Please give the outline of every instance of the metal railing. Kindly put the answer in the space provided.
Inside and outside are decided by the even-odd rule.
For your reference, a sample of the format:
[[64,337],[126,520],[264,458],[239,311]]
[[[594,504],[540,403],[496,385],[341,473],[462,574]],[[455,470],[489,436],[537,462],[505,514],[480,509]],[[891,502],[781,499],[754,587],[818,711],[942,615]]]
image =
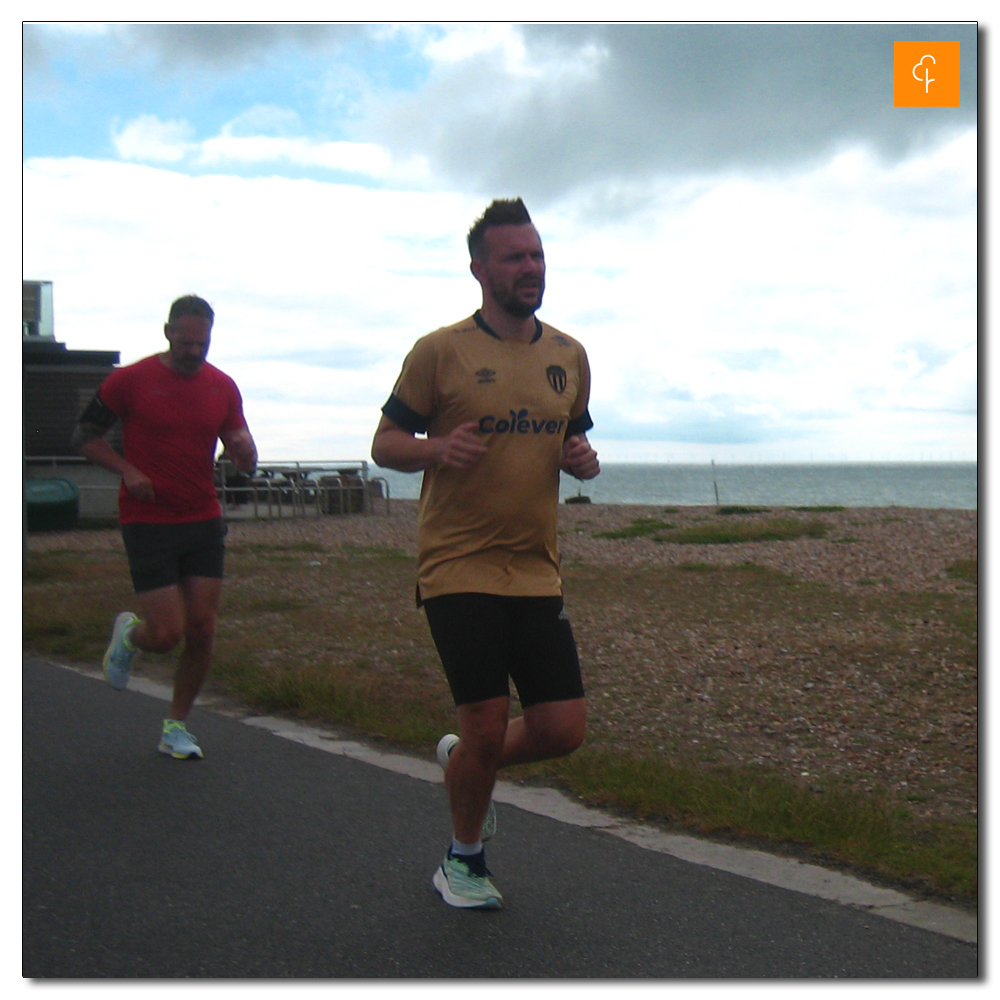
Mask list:
[[217,486],[223,511],[231,518],[267,519],[355,513],[374,513],[376,498],[384,501],[386,514],[390,514],[390,493],[388,481],[381,477],[370,477],[367,461],[351,462],[295,461],[279,463],[260,463],[251,478],[237,474],[233,467],[224,461],[217,466]]
[[[391,513],[389,483],[384,477],[370,477],[368,461],[292,461],[259,464],[252,477],[243,476],[226,460],[220,460],[215,467],[216,490],[224,516],[233,520],[246,519],[267,520],[296,517],[375,513],[377,501],[382,500],[386,516]],[[81,492],[106,496],[109,511],[116,511],[116,499],[119,488],[118,482],[99,484],[77,482],[73,472],[91,466],[85,458],[76,456],[31,456],[24,459],[26,468],[50,468],[53,474],[72,479]]]

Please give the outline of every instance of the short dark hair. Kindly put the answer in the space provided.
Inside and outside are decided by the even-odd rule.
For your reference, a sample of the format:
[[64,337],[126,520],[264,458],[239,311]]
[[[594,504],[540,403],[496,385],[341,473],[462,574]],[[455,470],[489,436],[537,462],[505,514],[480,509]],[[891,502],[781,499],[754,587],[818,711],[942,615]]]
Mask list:
[[173,326],[178,319],[184,316],[195,316],[207,319],[211,325],[214,321],[214,311],[207,301],[195,295],[186,295],[179,298],[172,303],[168,316],[168,325]]
[[496,199],[486,209],[469,230],[467,240],[470,257],[474,260],[482,260],[485,249],[485,233],[489,228],[504,225],[518,225],[531,224],[531,219],[523,200],[519,197],[514,199]]

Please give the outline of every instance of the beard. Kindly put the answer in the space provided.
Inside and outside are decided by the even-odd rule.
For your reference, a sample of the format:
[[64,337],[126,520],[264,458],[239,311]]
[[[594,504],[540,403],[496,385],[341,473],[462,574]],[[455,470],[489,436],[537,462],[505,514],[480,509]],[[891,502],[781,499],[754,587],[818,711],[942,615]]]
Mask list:
[[200,356],[185,356],[172,359],[176,368],[181,374],[188,375],[196,374],[202,366],[205,360],[205,355]]
[[494,298],[503,310],[514,317],[521,319],[531,317],[541,305],[545,287],[544,278],[537,283],[533,282],[529,285],[522,284],[521,287],[537,288],[537,294],[533,302],[526,301],[518,293],[518,288],[516,284],[509,288],[492,288]]

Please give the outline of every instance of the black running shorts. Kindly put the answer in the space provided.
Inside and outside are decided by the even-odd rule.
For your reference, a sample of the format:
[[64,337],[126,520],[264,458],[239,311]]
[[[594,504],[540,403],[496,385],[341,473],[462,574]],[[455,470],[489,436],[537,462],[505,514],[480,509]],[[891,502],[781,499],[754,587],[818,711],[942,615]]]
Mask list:
[[584,693],[577,650],[570,623],[565,613],[562,597],[515,597],[476,593],[456,593],[426,599],[423,603],[433,639],[437,647],[456,705],[469,704],[510,695],[508,677],[514,682],[522,707],[548,702],[583,698]]
[[141,593],[176,584],[182,579],[189,577],[223,578],[224,543],[227,527],[222,517],[201,521],[175,524],[131,523],[122,524],[121,529],[135,591]]

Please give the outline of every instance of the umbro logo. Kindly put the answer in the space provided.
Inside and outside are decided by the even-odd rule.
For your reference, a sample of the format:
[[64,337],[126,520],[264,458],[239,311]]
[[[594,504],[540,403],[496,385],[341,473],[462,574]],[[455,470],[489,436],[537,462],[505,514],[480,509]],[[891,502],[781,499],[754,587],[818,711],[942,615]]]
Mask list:
[[475,372],[475,374],[478,378],[478,384],[489,383],[495,383],[495,378],[496,372],[488,368],[482,368]]

